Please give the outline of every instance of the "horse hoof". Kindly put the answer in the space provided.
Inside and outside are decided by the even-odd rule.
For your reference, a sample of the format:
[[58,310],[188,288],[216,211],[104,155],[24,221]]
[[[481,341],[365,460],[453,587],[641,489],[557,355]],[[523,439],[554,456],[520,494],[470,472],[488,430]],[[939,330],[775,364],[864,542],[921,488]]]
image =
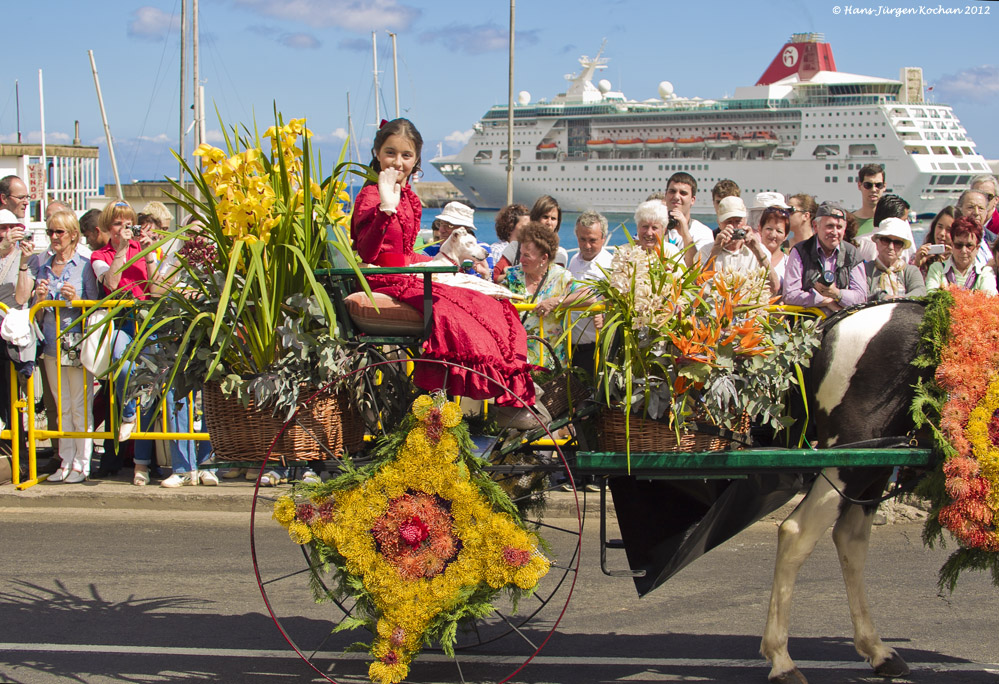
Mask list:
[[910,675],[910,670],[905,662],[896,652],[892,651],[891,656],[873,668],[876,675],[887,678],[892,678]]
[[772,684],[808,684],[806,679],[799,669],[795,667],[794,669],[777,675],[771,675],[767,680]]

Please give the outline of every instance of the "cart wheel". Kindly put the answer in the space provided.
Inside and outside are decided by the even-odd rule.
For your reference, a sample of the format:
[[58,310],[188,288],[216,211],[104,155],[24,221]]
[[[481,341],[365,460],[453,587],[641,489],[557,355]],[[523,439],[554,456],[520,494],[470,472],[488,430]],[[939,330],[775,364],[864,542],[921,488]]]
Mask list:
[[[481,452],[494,460],[489,470],[548,544],[551,568],[532,596],[523,598],[515,607],[503,592],[496,598],[494,615],[460,626],[454,659],[437,648],[427,648],[413,661],[407,681],[508,681],[539,653],[565,614],[578,574],[582,532],[582,518],[571,474],[559,446],[545,448],[545,453],[525,447],[500,458],[495,456],[500,445],[520,437],[508,434],[477,441]],[[326,574],[312,559],[307,547],[292,544],[285,529],[272,518],[273,502],[292,489],[292,483],[261,488],[261,476],[274,465],[265,460],[258,475],[251,511],[251,551],[257,582],[268,611],[285,640],[326,681],[366,681],[370,657],[366,650],[350,649],[357,642],[371,641],[371,633],[361,630],[334,631],[352,614],[354,599],[316,603],[313,598],[314,585],[327,595]],[[357,374],[384,369],[386,378],[398,379],[392,372],[410,360],[383,360],[360,369]],[[488,656],[474,653],[475,647],[495,641]],[[275,437],[275,441],[297,419],[294,415]],[[337,462],[326,462],[326,467],[335,473]],[[452,366],[443,361],[417,361]],[[291,482],[302,475],[292,470]],[[571,491],[561,492],[563,480]],[[539,430],[549,435],[546,427],[539,424]]]

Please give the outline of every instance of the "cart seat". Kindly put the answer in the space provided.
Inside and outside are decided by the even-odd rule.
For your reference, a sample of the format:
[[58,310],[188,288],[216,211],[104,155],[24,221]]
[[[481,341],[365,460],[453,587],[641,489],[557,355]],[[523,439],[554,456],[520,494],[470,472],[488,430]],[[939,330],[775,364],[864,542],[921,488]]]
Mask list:
[[420,336],[423,331],[424,321],[422,313],[413,307],[382,293],[374,292],[370,298],[365,292],[355,292],[344,298],[347,312],[357,329],[369,335]]

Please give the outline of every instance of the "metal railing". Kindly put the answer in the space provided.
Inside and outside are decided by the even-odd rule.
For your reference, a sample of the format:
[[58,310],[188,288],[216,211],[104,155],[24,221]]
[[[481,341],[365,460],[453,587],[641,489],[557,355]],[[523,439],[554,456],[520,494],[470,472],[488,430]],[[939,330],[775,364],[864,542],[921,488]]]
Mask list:
[[[0,431],[0,439],[11,441],[12,481],[17,489],[25,489],[47,478],[37,474],[37,442],[52,439],[111,439],[117,436],[110,428],[114,425],[115,405],[114,377],[96,378],[85,368],[85,386],[91,389],[96,381],[102,380],[108,383],[108,409],[104,423],[105,430],[63,431],[62,338],[61,334],[56,340],[56,426],[37,427],[35,379],[40,376],[37,362],[31,377],[27,379],[24,399],[20,398],[18,375],[13,361],[11,361],[11,381],[9,391],[12,422]],[[29,310],[29,321],[34,325],[46,311],[51,310],[55,320],[55,330],[61,330],[61,309],[70,307],[90,313],[96,310],[112,311],[131,308],[135,302],[128,300],[97,301],[93,300],[46,300],[33,305]],[[140,409],[136,415],[136,425],[129,438],[136,440],[182,440],[203,441],[211,439],[206,432],[178,432],[169,430],[167,411],[161,411],[161,429],[143,429]],[[22,422],[26,422],[26,440],[28,464],[28,479],[20,481],[21,438]],[[93,410],[89,402],[90,392],[86,392],[84,398],[84,423],[90,426]],[[189,395],[187,405],[189,427],[195,424],[193,397]],[[87,321],[85,317],[82,322],[83,336],[88,334]],[[113,336],[103,340],[101,344],[113,344]],[[94,331],[93,335],[107,335],[106,331]],[[9,308],[0,303],[0,311]]]

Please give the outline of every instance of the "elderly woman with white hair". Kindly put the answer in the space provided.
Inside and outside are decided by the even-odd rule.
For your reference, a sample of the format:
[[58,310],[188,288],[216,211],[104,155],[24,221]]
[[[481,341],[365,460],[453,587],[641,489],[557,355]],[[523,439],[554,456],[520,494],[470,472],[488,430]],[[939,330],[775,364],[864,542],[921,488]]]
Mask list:
[[660,251],[664,256],[671,257],[679,253],[679,247],[670,242],[667,237],[669,228],[670,218],[668,206],[657,200],[651,200],[642,203],[637,207],[634,218],[637,227],[636,242],[641,248],[649,252]]
[[907,222],[898,218],[884,218],[871,236],[877,251],[876,259],[864,263],[868,286],[868,301],[884,301],[896,298],[926,295],[926,286],[919,268],[906,262],[900,256],[913,245],[911,230]]

